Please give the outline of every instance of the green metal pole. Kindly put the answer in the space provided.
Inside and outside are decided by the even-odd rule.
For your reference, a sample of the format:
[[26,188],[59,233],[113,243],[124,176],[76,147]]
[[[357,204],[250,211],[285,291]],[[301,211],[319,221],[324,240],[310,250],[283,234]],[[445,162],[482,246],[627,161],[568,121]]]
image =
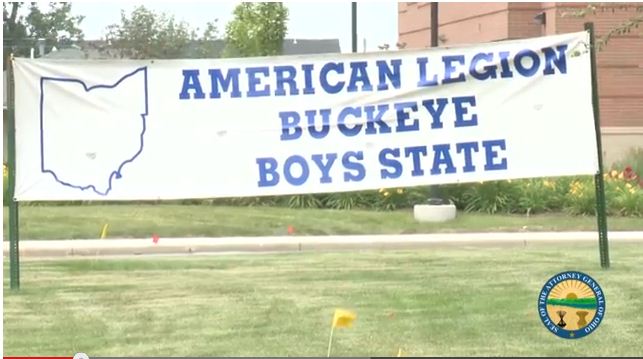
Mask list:
[[355,53],[357,52],[357,3],[352,1],[351,6],[351,12],[352,34],[352,52]]
[[7,67],[7,100],[8,122],[8,182],[9,206],[9,229],[10,251],[10,288],[17,291],[20,287],[19,239],[19,208],[18,203],[15,199],[15,173],[16,169],[15,138],[15,89],[13,69],[13,55],[10,55]]
[[589,32],[590,40],[591,68],[592,94],[593,109],[597,147],[598,165],[598,173],[595,174],[595,185],[598,229],[599,237],[599,250],[601,267],[605,269],[610,268],[607,220],[604,179],[603,172],[603,157],[601,133],[600,122],[600,113],[597,74],[595,36],[593,22],[588,22],[584,24],[585,30]]
[[[430,47],[439,47],[439,2],[431,2],[430,5]],[[428,203],[432,205],[440,205],[447,204],[450,202],[444,198],[441,187],[438,185],[433,185],[428,187],[428,194],[429,196]]]

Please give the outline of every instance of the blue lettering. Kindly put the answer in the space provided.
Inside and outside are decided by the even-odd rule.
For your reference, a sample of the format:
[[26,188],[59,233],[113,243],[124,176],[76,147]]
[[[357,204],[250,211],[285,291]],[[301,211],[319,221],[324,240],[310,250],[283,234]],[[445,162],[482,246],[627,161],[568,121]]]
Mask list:
[[[394,149],[388,148],[384,148],[379,155],[379,160],[380,164],[384,166],[390,167],[394,170],[392,171],[385,169],[381,170],[381,179],[393,178],[391,179],[399,178],[402,174],[402,166],[400,162],[393,158],[399,158],[400,154],[399,148]],[[394,157],[391,159],[387,158],[388,155],[392,155]]]
[[460,71],[458,76],[454,78],[452,76],[456,70],[455,65],[454,67],[453,62],[457,62],[461,65],[464,65],[465,59],[463,55],[453,55],[451,56],[443,56],[442,58],[445,68],[445,74],[444,78],[442,82],[443,84],[461,82],[465,81],[465,77],[464,72]]
[[372,91],[372,87],[367,71],[367,61],[360,61],[358,62],[351,62],[351,76],[349,84],[347,87],[347,92],[354,92],[358,91],[356,83],[361,81],[362,87],[361,91]]
[[348,127],[345,123],[347,116],[351,115],[357,118],[361,117],[362,109],[361,107],[345,107],[338,116],[338,127],[341,133],[348,137],[357,135],[361,131],[362,125],[360,124],[356,124],[352,127]]
[[329,132],[329,125],[330,119],[329,121],[331,110],[329,109],[321,109],[319,111],[322,117],[322,129],[318,131],[315,126],[315,117],[317,112],[316,110],[312,110],[304,111],[308,119],[308,130],[312,137],[318,139],[326,137]]
[[503,157],[499,163],[494,163],[494,159],[498,157],[498,152],[493,147],[498,147],[502,150],[506,150],[506,145],[504,139],[500,140],[495,140],[483,141],[482,144],[485,149],[486,163],[484,167],[485,171],[498,170],[502,170],[507,169],[507,159]]
[[379,81],[377,89],[380,91],[389,89],[389,86],[386,82],[387,77],[394,88],[398,89],[401,87],[400,68],[402,61],[401,59],[395,59],[390,61],[393,68],[389,67],[388,63],[384,60],[380,60],[376,61],[378,69],[379,75]]
[[469,72],[473,78],[480,80],[495,79],[497,76],[497,65],[488,65],[483,67],[481,72],[478,71],[477,66],[478,62],[482,61],[491,62],[493,61],[493,53],[478,53],[472,58],[470,66]]
[[259,167],[259,176],[258,187],[271,187],[277,185],[279,182],[280,177],[276,170],[277,166],[277,162],[274,158],[269,157],[265,158],[257,158],[256,161]]
[[314,67],[312,64],[303,64],[302,68],[304,72],[304,78],[305,86],[303,90],[303,94],[314,94],[315,92],[314,88],[312,84],[312,74]]
[[180,93],[179,97],[181,100],[190,99],[189,90],[194,90],[194,99],[202,99],[206,97],[202,89],[199,79],[199,70],[194,70],[184,70],[182,71],[184,79],[181,93]]
[[462,106],[467,103],[472,107],[476,106],[476,100],[474,96],[464,96],[462,97],[453,97],[452,102],[454,103],[455,109],[456,118],[455,123],[455,127],[477,126],[478,122],[477,121],[478,118],[476,113],[472,114],[470,119],[465,119],[464,116],[468,113],[468,109]]
[[475,172],[475,167],[472,160],[472,153],[473,151],[477,152],[479,149],[477,142],[464,142],[462,143],[457,143],[456,145],[457,153],[464,151],[465,164],[463,168],[463,172]]
[[276,85],[275,96],[285,96],[286,92],[284,86],[287,83],[289,87],[289,95],[299,95],[295,79],[296,75],[296,71],[295,67],[287,65],[289,66],[275,66],[274,69],[276,76]]
[[416,60],[419,67],[419,75],[420,79],[417,84],[417,87],[422,87],[435,86],[438,84],[437,75],[438,74],[434,74],[433,78],[427,81],[427,71],[428,57],[420,57]]
[[281,141],[289,140],[293,140],[301,137],[302,131],[301,127],[297,126],[300,121],[300,117],[298,113],[293,111],[286,111],[278,113],[281,119],[282,127],[282,133],[280,137]]
[[266,84],[262,90],[258,90],[257,86],[261,84],[261,78],[256,77],[259,73],[265,76],[269,75],[269,67],[249,67],[245,70],[248,76],[248,88],[247,97],[253,97],[270,96],[270,87]]
[[[444,98],[440,98],[436,99],[431,99],[422,101],[423,106],[427,109],[430,114],[431,114],[432,118],[431,128],[434,129],[443,128],[443,124],[441,120],[441,116],[445,108],[448,103],[448,99]],[[437,101],[438,107],[436,110],[434,107],[435,100]]]
[[[286,160],[284,164],[284,176],[287,181],[294,186],[298,186],[304,184],[308,178],[309,174],[309,168],[305,159],[301,156],[297,155],[293,155]],[[301,168],[301,173],[297,178],[292,172],[292,165],[298,164]]]
[[[531,77],[537,72],[540,65],[540,60],[539,55],[535,52],[531,50],[522,50],[515,55],[514,61],[515,67],[518,72],[522,75],[527,77]],[[525,58],[531,58],[531,67],[525,67],[522,60]]]
[[555,73],[555,71],[552,65],[553,64],[557,67],[559,71],[563,74],[567,73],[565,52],[566,52],[568,45],[564,44],[556,47],[558,54],[551,47],[543,48],[542,50],[545,56],[545,68],[543,72],[546,75],[551,75]]
[[410,119],[410,114],[404,110],[406,109],[410,109],[414,112],[416,112],[418,107],[416,102],[405,102],[393,104],[397,113],[397,124],[396,131],[399,132],[417,131],[419,128],[419,122],[417,119],[413,119],[413,121],[411,125],[404,124],[406,120]]
[[365,133],[368,135],[379,133],[375,127],[375,122],[378,125],[380,134],[385,133],[392,133],[391,128],[382,119],[383,114],[389,109],[389,104],[377,105],[377,114],[375,114],[375,106],[371,105],[364,106],[364,111],[366,114],[367,120]]
[[325,92],[330,94],[334,94],[339,92],[343,89],[345,82],[343,81],[339,81],[334,85],[330,85],[328,81],[328,74],[330,71],[334,71],[339,74],[344,74],[344,63],[336,63],[330,62],[325,64],[322,68],[320,72],[320,83]]
[[405,157],[412,156],[413,163],[413,167],[412,176],[423,176],[424,172],[421,166],[420,158],[420,154],[426,156],[427,154],[427,146],[416,146],[414,147],[409,147],[405,148]]
[[239,82],[240,68],[232,68],[227,71],[225,78],[220,69],[213,69],[207,70],[210,76],[211,82],[211,88],[210,98],[221,98],[221,93],[220,89],[224,92],[228,92],[232,85],[232,91],[230,94],[232,98],[237,98],[241,97],[241,93],[239,89]]
[[323,160],[323,156],[319,154],[312,155],[312,159],[317,165],[322,172],[322,176],[320,179],[320,183],[331,183],[332,179],[329,174],[332,166],[334,162],[337,158],[337,154],[333,153],[327,153],[326,156],[326,163],[324,164]]
[[[344,172],[344,182],[352,182],[350,181],[358,182],[363,180],[365,176],[365,167],[360,163],[351,161],[351,157],[353,157],[357,160],[361,161],[364,157],[362,151],[354,152],[355,151],[346,152],[342,158],[342,162],[347,171]],[[352,170],[358,172],[355,174],[353,174],[347,170]]]
[[437,175],[442,173],[440,166],[442,164],[446,165],[445,173],[455,173],[456,169],[453,164],[450,154],[450,144],[441,144],[439,145],[434,145],[433,149],[435,153],[434,157],[433,166],[430,172],[433,175]]
[[500,77],[503,78],[509,78],[513,77],[513,74],[510,68],[509,62],[508,60],[510,56],[510,52],[505,52],[503,51],[498,54],[501,60],[501,62],[500,60],[502,72],[501,70]]

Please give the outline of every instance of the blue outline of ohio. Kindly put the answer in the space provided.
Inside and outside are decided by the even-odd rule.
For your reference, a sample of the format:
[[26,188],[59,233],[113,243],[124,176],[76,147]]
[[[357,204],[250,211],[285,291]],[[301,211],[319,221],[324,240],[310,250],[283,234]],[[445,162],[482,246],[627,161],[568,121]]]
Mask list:
[[[146,117],[148,114],[148,72],[147,66],[137,68],[137,69],[123,76],[111,85],[107,85],[103,84],[99,85],[89,86],[82,80],[73,78],[64,78],[48,77],[44,76],[40,78],[40,144],[41,166],[41,172],[51,174],[57,182],[65,186],[83,191],[90,190],[101,196],[107,196],[112,189],[113,180],[118,179],[122,177],[121,171],[125,165],[132,162],[140,155],[143,150],[144,144],[144,135],[146,131]],[[54,170],[46,168],[45,162],[44,133],[44,101],[45,97],[44,86],[45,81],[55,81],[76,83],[81,84],[87,93],[95,89],[115,89],[126,79],[142,71],[144,75],[144,92],[145,112],[141,113],[142,125],[142,130],[140,134],[140,146],[135,154],[130,158],[125,159],[117,168],[110,173],[108,180],[108,187],[103,191],[99,190],[96,185],[90,184],[74,184],[64,181]]]

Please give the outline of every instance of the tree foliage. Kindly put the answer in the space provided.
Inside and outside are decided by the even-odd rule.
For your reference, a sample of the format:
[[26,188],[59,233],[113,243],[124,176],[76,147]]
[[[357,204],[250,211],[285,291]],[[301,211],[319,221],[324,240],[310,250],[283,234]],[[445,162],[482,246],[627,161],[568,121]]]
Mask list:
[[635,8],[635,12],[633,16],[610,29],[605,33],[597,37],[596,42],[596,46],[599,51],[603,49],[613,37],[630,33],[636,29],[638,29],[640,24],[643,23],[643,5],[634,3],[622,4],[624,3],[589,3],[586,7],[579,9],[570,9],[563,11],[562,16],[567,17],[572,17],[585,18],[589,15],[597,15],[600,13],[623,11],[628,11]]
[[113,48],[118,49],[124,57],[139,59],[168,59],[190,57],[206,57],[211,53],[213,41],[218,38],[218,29],[215,21],[208,23],[202,35],[198,35],[198,29],[194,29],[187,23],[183,21],[177,21],[174,16],[163,13],[157,13],[142,6],[138,6],[129,15],[122,9],[120,24],[109,25],[107,38]]
[[228,57],[240,57],[280,55],[282,53],[283,41],[287,32],[287,24],[289,13],[287,8],[281,2],[272,2],[250,3],[245,2],[238,5],[233,12],[234,18],[227,25],[225,31],[226,46],[224,54]]
[[28,7],[26,17],[20,14],[26,5],[20,2],[5,2],[3,6],[3,40],[4,60],[11,52],[18,56],[29,56],[31,49],[37,47],[37,39],[43,39],[45,44],[45,50],[50,52],[53,47],[62,48],[70,46],[74,42],[83,39],[83,33],[80,26],[85,17],[81,16],[72,16],[71,11],[72,7],[71,3],[52,2],[47,5],[46,11],[41,10],[37,3],[31,3]]

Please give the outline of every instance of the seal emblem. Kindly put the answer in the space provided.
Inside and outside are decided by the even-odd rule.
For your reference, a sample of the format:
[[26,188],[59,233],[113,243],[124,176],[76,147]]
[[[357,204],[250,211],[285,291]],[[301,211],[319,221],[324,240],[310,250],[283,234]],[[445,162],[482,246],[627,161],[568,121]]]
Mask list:
[[570,339],[577,339],[590,334],[597,329],[605,314],[605,297],[602,289],[596,280],[584,273],[575,271],[567,271],[556,274],[547,281],[539,294],[538,305],[539,317],[548,330],[561,338]]

